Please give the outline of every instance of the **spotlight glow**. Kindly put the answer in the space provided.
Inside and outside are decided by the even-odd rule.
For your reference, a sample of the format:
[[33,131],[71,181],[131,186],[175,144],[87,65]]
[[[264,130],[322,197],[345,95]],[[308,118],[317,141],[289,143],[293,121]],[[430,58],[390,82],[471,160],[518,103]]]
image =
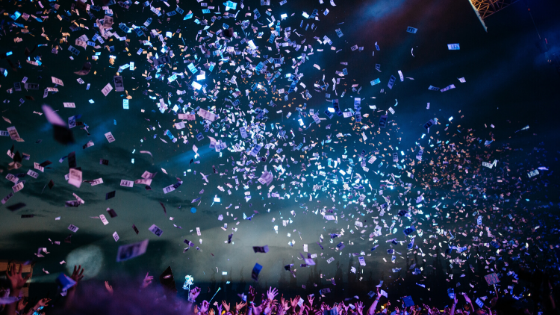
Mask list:
[[81,265],[84,270],[84,279],[89,279],[94,277],[100,272],[103,265],[103,255],[102,251],[98,246],[94,245],[89,245],[87,246],[78,248],[69,253],[66,259],[66,267],[68,274],[72,273],[75,266]]

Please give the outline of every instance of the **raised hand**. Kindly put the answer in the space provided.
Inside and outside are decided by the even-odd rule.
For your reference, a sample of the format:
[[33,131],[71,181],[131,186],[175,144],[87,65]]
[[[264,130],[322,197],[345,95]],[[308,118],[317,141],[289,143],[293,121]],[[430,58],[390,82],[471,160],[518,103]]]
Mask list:
[[287,300],[282,297],[281,297],[280,301],[280,305],[284,312],[286,311],[291,307],[288,304],[288,300]]
[[358,302],[357,302],[355,306],[356,306],[357,312],[361,315],[363,315],[364,304],[360,301]]
[[260,315],[262,313],[263,307],[265,303],[262,304],[257,307],[253,302],[252,306],[253,304],[253,314],[256,315]]
[[240,311],[242,308],[246,306],[246,303],[242,302],[240,303],[236,303],[236,311]]
[[343,303],[340,303],[336,304],[336,306],[337,314],[341,314],[342,313]]
[[221,315],[222,313],[222,311],[223,305],[219,305],[217,306],[218,312],[218,314]]
[[72,279],[77,283],[82,279],[84,278],[83,273],[84,273],[84,269],[83,269],[80,264],[78,267],[74,266],[74,268],[73,272],[71,276]]
[[52,299],[44,298],[40,300],[39,300],[36,305],[34,309],[36,309],[40,307],[44,307],[49,305],[48,304],[51,300]]
[[142,289],[147,287],[152,283],[153,277],[154,276],[149,276],[149,272],[148,272],[143,280],[143,282],[141,286]]
[[198,287],[194,287],[196,288],[191,289],[189,293],[189,301],[194,302],[196,298],[197,298],[201,291],[202,290]]
[[24,279],[22,276],[22,269],[23,265],[20,265],[19,270],[20,271],[16,271],[16,265],[12,265],[12,269],[11,267],[7,273],[7,277],[10,282],[12,291],[20,291],[31,276],[31,274],[28,274]]
[[298,294],[295,298],[290,300],[291,306],[294,311],[300,299],[300,297]]
[[309,295],[308,297],[308,301],[311,307],[312,305],[313,307],[314,298],[316,297]]
[[348,306],[344,304],[344,302],[342,301],[339,306],[346,312],[348,311],[349,305]]
[[25,308],[27,306],[28,302],[23,299],[20,299],[18,302],[16,309],[16,313],[18,312],[22,312]]
[[267,314],[271,314],[272,308],[274,307],[274,303],[271,301],[269,301],[266,305],[264,309],[264,313]]
[[255,296],[256,296],[256,292],[254,288],[251,285],[249,288],[248,301],[253,302],[254,302]]
[[114,294],[112,293],[114,292],[112,287],[109,283],[108,281],[103,282],[105,283],[105,287],[110,294]]
[[201,307],[200,312],[202,313],[206,313],[208,310],[209,306],[209,302],[205,300],[204,300],[201,305]]
[[84,274],[83,276],[85,270],[80,265],[78,266],[74,266],[73,272],[71,276],[69,277],[72,279],[76,282],[76,285],[75,285],[68,290],[68,292],[65,304],[66,308],[72,308],[72,306],[75,302],[74,299],[76,290],[80,280],[84,278]]
[[278,290],[275,288],[270,287],[268,291],[267,292],[267,297],[269,301],[272,301],[278,293]]
[[222,301],[222,304],[224,308],[226,311],[227,312],[231,311],[230,310],[230,304],[229,304],[224,301]]

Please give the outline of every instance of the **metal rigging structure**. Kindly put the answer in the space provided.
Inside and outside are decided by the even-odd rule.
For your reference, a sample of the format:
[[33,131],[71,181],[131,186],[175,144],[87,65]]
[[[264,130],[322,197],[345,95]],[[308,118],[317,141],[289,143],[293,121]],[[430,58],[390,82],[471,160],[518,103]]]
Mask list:
[[476,13],[481,23],[487,32],[487,28],[484,22],[485,19],[494,14],[504,9],[519,0],[469,0],[469,1]]

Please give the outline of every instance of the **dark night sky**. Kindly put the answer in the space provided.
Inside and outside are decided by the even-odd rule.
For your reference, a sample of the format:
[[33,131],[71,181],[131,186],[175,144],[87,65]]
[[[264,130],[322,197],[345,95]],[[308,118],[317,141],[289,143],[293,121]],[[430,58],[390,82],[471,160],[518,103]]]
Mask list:
[[[231,280],[225,292],[240,292],[249,284],[252,266],[257,262],[264,266],[259,282],[260,286],[274,285],[307,295],[331,284],[326,279],[335,278],[337,283],[358,283],[349,267],[358,266],[357,257],[348,257],[348,253],[369,252],[372,243],[366,240],[373,227],[367,215],[367,232],[362,240],[358,231],[350,235],[356,205],[346,207],[340,194],[341,182],[328,188],[337,190],[335,202],[324,192],[309,202],[315,181],[309,176],[301,188],[291,184],[296,177],[274,178],[275,191],[292,193],[291,199],[268,198],[266,186],[259,190],[257,182],[265,163],[258,164],[254,179],[247,190],[241,185],[228,196],[226,182],[234,186],[232,158],[239,162],[242,154],[224,150],[222,157],[211,149],[200,118],[187,132],[197,129],[206,135],[201,142],[189,135],[188,144],[172,143],[163,131],[170,129],[176,137],[179,132],[172,128],[176,114],[156,111],[160,96],[172,92],[171,103],[178,104],[176,90],[186,90],[193,78],[180,79],[182,87],[154,79],[147,81],[142,75],[151,65],[135,52],[143,47],[134,33],[127,34],[130,57],[123,42],[113,39],[114,53],[101,46],[99,60],[93,62],[91,46],[71,60],[67,43],[60,43],[61,32],[70,32],[69,44],[84,33],[90,40],[97,30],[83,9],[80,13],[81,23],[90,28],[71,32],[67,21],[59,21],[56,16],[71,8],[67,2],[44,22],[17,20],[29,27],[29,34],[22,34],[19,27],[9,28],[10,16],[4,14],[0,53],[12,51],[13,55],[0,60],[0,67],[8,69],[8,77],[0,76],[3,103],[2,115],[12,122],[1,121],[1,130],[14,125],[25,142],[17,142],[1,136],[2,147],[31,155],[19,170],[8,170],[9,156],[3,156],[2,176],[27,172],[35,162],[52,161],[50,167],[36,179],[26,176],[25,187],[3,207],[22,202],[27,206],[17,211],[2,210],[0,258],[30,260],[39,247],[46,247],[50,253],[36,262],[34,280],[37,293],[49,289],[56,276],[73,262],[85,263],[88,275],[100,281],[125,274],[137,278],[148,272],[157,275],[170,265],[179,284],[186,274],[193,274],[196,284],[222,285]],[[327,158],[340,158],[346,152],[360,170],[356,155],[378,149],[383,153],[402,150],[413,160],[416,141],[426,146],[424,123],[435,117],[441,123],[427,135],[456,142],[469,128],[481,140],[496,140],[487,150],[494,152],[505,146],[526,150],[501,156],[503,161],[523,161],[536,145],[556,153],[560,74],[546,57],[560,53],[559,1],[521,1],[487,19],[488,33],[484,30],[467,0],[444,1],[394,0],[366,1],[336,1],[336,7],[314,1],[290,1],[282,6],[273,0],[271,13],[277,19],[285,12],[289,18],[281,23],[282,28],[292,26],[291,38],[312,46],[315,52],[297,69],[313,98],[306,100],[301,97],[302,86],[286,101],[277,99],[275,108],[266,105],[274,96],[262,73],[243,80],[227,64],[207,75],[208,90],[235,74],[242,94],[240,109],[250,123],[248,98],[244,94],[255,83],[263,84],[269,92],[250,93],[255,106],[269,110],[265,132],[274,124],[288,130],[288,140],[278,142],[286,159],[311,163],[303,172],[300,164],[290,163],[287,173],[306,175],[318,170],[310,159],[313,153],[325,154],[321,162],[325,168]],[[175,32],[179,27],[188,52],[180,52],[177,34],[166,42],[177,55],[171,60],[178,72],[187,70],[181,59],[193,59],[196,34],[203,27],[178,16],[157,19],[153,13],[134,3],[128,11],[114,4],[114,30],[123,35],[118,23],[142,25],[149,16],[155,19],[147,29]],[[353,97],[362,97],[362,126],[339,116],[318,125],[310,125],[309,108],[322,116],[331,103],[312,86],[324,78],[333,99],[332,78],[345,67],[348,72],[336,89],[342,110],[353,107]],[[391,236],[381,236],[379,249],[366,258],[359,295],[363,297],[381,277],[391,284],[392,268],[407,268],[405,259],[398,258],[396,264],[382,262]],[[37,114],[44,103],[53,107],[64,120],[75,114],[89,127],[90,136],[78,127],[73,130],[75,144],[63,145],[53,140],[51,124]],[[243,15],[256,7],[262,15],[259,21],[266,24],[265,8],[255,1],[246,2],[235,22],[231,19],[217,21],[210,29],[215,32],[226,22],[242,35],[238,21],[249,20],[265,35],[255,41],[263,55],[278,56],[264,47],[271,31]],[[103,177],[104,184],[93,187],[84,182],[78,190],[64,181],[69,165],[57,161],[74,150],[85,181]],[[137,69],[120,71],[130,98],[130,110],[121,108],[125,93],[112,91],[106,98],[100,91],[124,64],[134,61]],[[118,246],[149,239],[148,253],[125,263],[114,262]],[[322,253],[316,243],[321,235],[326,238],[325,250],[314,268],[299,268],[302,244],[309,244],[309,253]],[[229,92],[221,88],[216,102],[194,100],[192,88],[181,98],[195,107],[224,109]],[[272,84],[287,90],[291,82],[283,76],[293,72],[291,59],[302,54],[287,46],[281,77]],[[119,187],[120,179],[136,180],[146,171],[158,172],[148,192],[143,186]],[[1,8],[11,15],[15,10],[31,14],[39,10],[36,3],[22,2],[2,3]],[[350,222],[326,222],[316,210],[335,207]],[[24,78],[40,85],[40,90],[9,93],[5,91]],[[392,106],[396,113],[388,118],[394,124],[376,136],[380,114]],[[425,299],[428,294],[412,280],[412,293],[391,286],[390,296],[412,294]],[[25,48],[31,49],[37,44],[48,44],[33,51],[31,58],[40,55],[42,66],[38,67],[25,63]],[[75,74],[87,60],[92,63],[91,73],[81,78],[92,86],[88,92]],[[64,87],[42,99],[43,89],[51,85],[51,75],[64,81]],[[357,170],[376,190],[385,178],[373,174],[377,166],[367,173]],[[105,208],[113,208],[119,215],[106,226],[94,217],[106,213]],[[189,1],[179,3],[180,7],[202,18],[200,3]],[[68,224],[79,226],[70,244],[52,245],[48,239],[62,241],[69,235]],[[233,124],[216,136],[231,148],[235,141],[226,136],[239,128]],[[316,142],[314,150],[294,151],[284,143],[303,143]],[[66,200],[73,200],[73,192],[86,201],[78,208],[63,207]],[[547,56],[537,48],[538,33],[550,43]],[[302,21],[302,11],[309,13],[318,8],[320,21]],[[164,195],[162,188],[175,183],[178,177],[184,182],[177,191]],[[10,193],[13,184],[5,179],[0,189],[0,198]],[[268,244],[271,250],[266,254],[254,254],[251,247]],[[297,280],[282,268],[289,263],[297,264]],[[452,84],[457,88],[443,93],[427,90],[430,85],[442,88]],[[165,232],[159,239],[147,230],[154,223]],[[347,232],[328,246],[328,233],[339,233],[341,228]],[[326,35],[332,40],[335,50],[314,40]],[[232,227],[238,228],[233,237],[235,245],[223,244]],[[200,247],[183,253],[185,237]],[[341,255],[330,248],[343,240],[347,246]],[[367,125],[368,144],[362,143],[359,129]],[[198,164],[188,164],[194,158],[193,143],[199,148]],[[103,135],[110,130],[117,141],[109,144]],[[386,87],[391,74],[398,78],[392,90]],[[448,51],[448,43],[460,43],[460,51]],[[6,60],[22,63],[15,73]],[[76,109],[63,108],[62,102],[75,102]],[[399,81],[397,70],[414,80]],[[359,95],[351,90],[352,83],[363,87]],[[105,193],[115,190],[116,198],[105,200]],[[300,116],[309,128],[298,131]],[[418,34],[406,33],[408,25],[418,28]],[[558,203],[558,191],[545,196]],[[335,144],[337,133],[350,134]],[[56,186],[41,191],[51,178]],[[307,23],[316,25],[318,29],[304,31]],[[330,136],[334,140],[329,146],[320,143]],[[369,82],[380,77],[381,84],[372,87]],[[251,191],[252,200],[244,201],[245,191]],[[294,109],[306,105],[303,117]],[[266,160],[268,170],[280,164]],[[141,230],[139,236],[130,228],[133,223]],[[364,48],[362,52],[349,49],[353,44]],[[60,47],[57,55],[50,53],[54,44]],[[211,204],[215,195],[221,196],[221,203]],[[373,195],[368,194],[368,209],[372,208]],[[243,214],[250,216],[258,212],[251,221],[243,220]],[[334,29],[340,28],[345,36],[338,38]],[[109,159],[109,166],[99,165],[100,159]],[[121,239],[116,243],[111,235],[117,231]],[[22,214],[34,214],[35,218],[21,219]],[[332,265],[325,262],[330,256],[337,260]],[[95,146],[81,149],[91,139]],[[19,98],[34,97],[20,105]],[[194,230],[198,226],[203,233],[199,238]],[[161,42],[151,39],[155,47],[161,48]],[[111,66],[108,55],[118,57]],[[200,173],[210,174],[207,184]],[[142,150],[151,151],[153,157],[138,152]],[[412,192],[422,189],[415,181]],[[529,124],[530,130],[514,133]],[[190,203],[201,196],[201,205]],[[141,93],[148,90],[154,100]],[[526,7],[530,6],[535,26]],[[58,263],[64,259],[70,264],[63,266]],[[286,228],[281,220],[291,220]],[[261,59],[251,58],[255,66]],[[220,228],[227,222],[228,232]],[[48,39],[41,37],[43,27]],[[407,173],[394,168],[395,174]],[[14,44],[16,36],[24,40]],[[167,8],[161,1],[156,7]],[[94,14],[102,19],[103,11]],[[164,214],[160,202],[167,206]]]

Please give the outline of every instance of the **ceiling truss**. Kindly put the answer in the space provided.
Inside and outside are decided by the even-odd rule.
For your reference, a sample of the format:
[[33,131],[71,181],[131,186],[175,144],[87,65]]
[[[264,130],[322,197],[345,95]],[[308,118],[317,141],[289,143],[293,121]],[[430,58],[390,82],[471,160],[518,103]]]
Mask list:
[[484,20],[490,16],[504,9],[519,0],[469,0],[473,8],[477,14],[486,31],[487,29]]

